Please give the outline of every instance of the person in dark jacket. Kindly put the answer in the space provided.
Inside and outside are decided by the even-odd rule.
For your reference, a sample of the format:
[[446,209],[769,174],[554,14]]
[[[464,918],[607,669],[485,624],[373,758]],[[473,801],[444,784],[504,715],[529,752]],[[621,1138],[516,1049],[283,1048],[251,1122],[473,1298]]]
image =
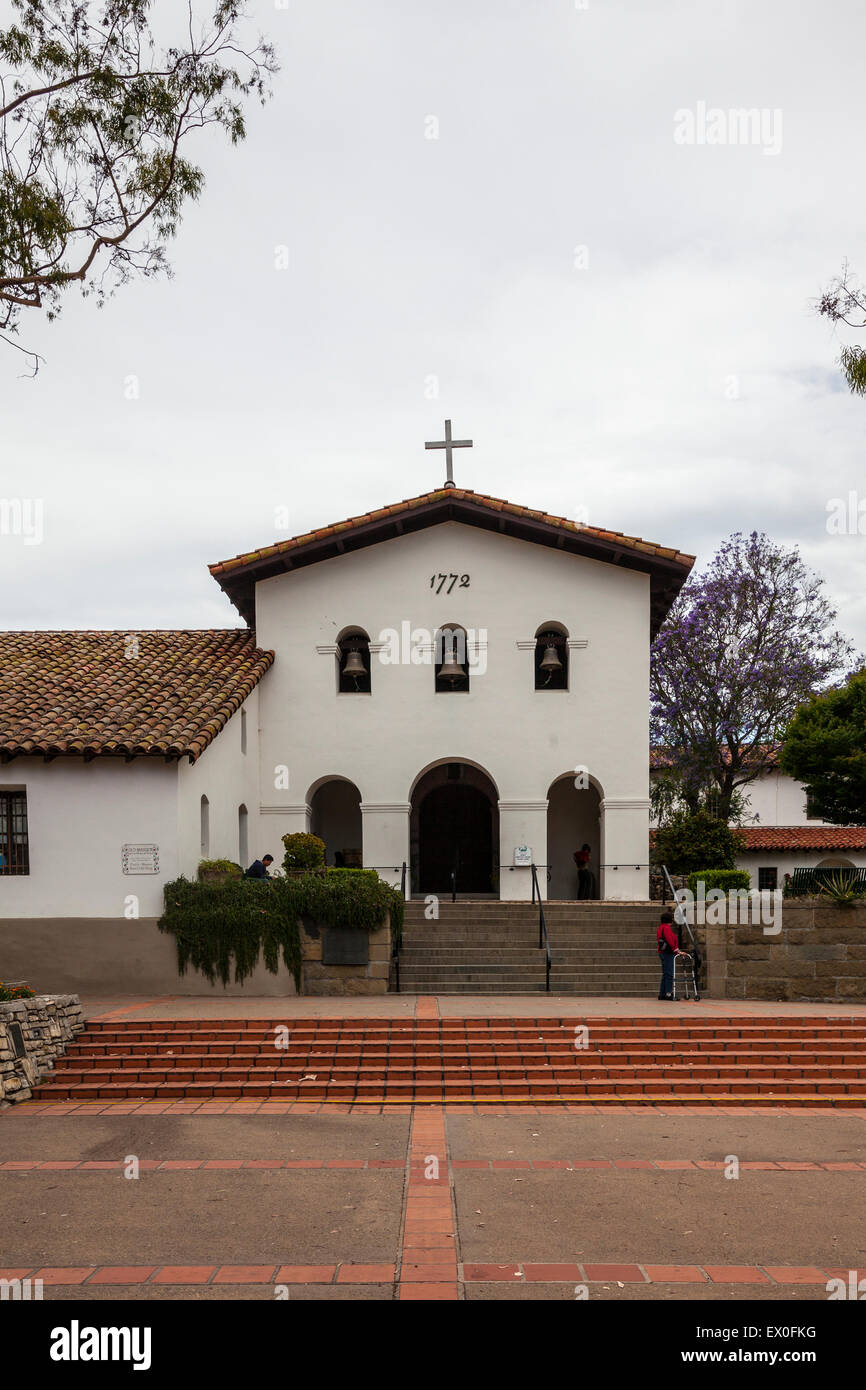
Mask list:
[[245,873],[245,877],[255,879],[268,879],[270,876],[268,870],[270,865],[273,861],[273,856],[266,854],[260,859],[255,860]]
[[573,857],[578,870],[578,899],[589,899],[592,895],[592,873],[590,868],[591,852],[589,844],[584,843],[580,850],[574,852]]
[[663,1001],[673,999],[674,963],[676,956],[682,953],[677,933],[673,925],[674,921],[672,912],[666,909],[662,912],[657,934],[657,949],[660,957],[662,973],[658,998]]

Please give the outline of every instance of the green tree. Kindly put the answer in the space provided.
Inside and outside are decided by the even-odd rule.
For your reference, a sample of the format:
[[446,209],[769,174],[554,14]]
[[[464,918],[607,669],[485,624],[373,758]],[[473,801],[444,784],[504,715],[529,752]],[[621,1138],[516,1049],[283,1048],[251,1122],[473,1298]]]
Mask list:
[[666,825],[654,831],[653,862],[665,864],[671,872],[688,874],[706,869],[734,869],[737,854],[742,849],[744,841],[740,832],[706,811],[690,814],[687,810],[674,813]]
[[866,824],[866,667],[849,679],[845,685],[814,696],[797,710],[786,732],[780,761],[783,771],[804,785],[814,813],[827,821],[837,824]]
[[[816,306],[818,314],[828,319],[835,327],[841,324],[855,328],[866,328],[866,292],[851,273],[848,264],[844,261],[841,275],[836,277],[818,299]],[[856,344],[848,344],[842,347],[839,359],[843,375],[852,393],[866,396],[866,349]]]
[[[105,0],[99,9],[91,0],[12,0],[16,21],[0,32],[0,331],[1,339],[26,351],[14,338],[26,310],[44,310],[50,320],[60,312],[64,291],[75,284],[99,301],[133,276],[170,273],[164,248],[177,231],[184,204],[202,193],[204,174],[185,152],[192,134],[213,125],[222,129],[233,145],[245,137],[244,102],[248,98],[268,99],[270,75],[278,71],[272,46],[262,38],[249,39],[243,0],[214,0],[209,20],[199,26],[191,7],[165,7],[172,23],[179,17],[182,39],[176,46],[158,47],[151,25],[152,0]],[[35,371],[41,359],[32,352]]]

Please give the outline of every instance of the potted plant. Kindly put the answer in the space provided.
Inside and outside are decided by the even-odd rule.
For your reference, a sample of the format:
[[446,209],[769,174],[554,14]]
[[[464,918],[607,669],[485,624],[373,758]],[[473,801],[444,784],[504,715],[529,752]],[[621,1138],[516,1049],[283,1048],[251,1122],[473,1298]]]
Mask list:
[[298,877],[311,873],[324,873],[325,859],[325,844],[319,837],[308,833],[290,833],[282,837],[285,852],[283,862],[283,867],[287,877]]
[[240,865],[227,859],[201,860],[198,866],[198,879],[204,883],[220,883],[230,879],[242,877],[243,871]]

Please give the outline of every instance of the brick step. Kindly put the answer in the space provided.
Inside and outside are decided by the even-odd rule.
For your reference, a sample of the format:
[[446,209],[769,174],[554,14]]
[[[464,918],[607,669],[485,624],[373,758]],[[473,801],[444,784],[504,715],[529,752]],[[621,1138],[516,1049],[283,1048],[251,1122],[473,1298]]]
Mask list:
[[[542,1028],[568,1030],[576,1020],[573,1015],[560,1016],[543,1014],[535,1017],[463,1017],[426,1019],[375,1017],[371,1018],[321,1017],[291,1020],[289,1026],[296,1031],[340,1030],[360,1033],[495,1032]],[[157,1019],[145,1021],[138,1019],[90,1019],[85,1027],[87,1035],[106,1033],[151,1035],[169,1032],[188,1032],[198,1034],[216,1031],[242,1035],[269,1032],[278,1024],[282,1026],[279,1001],[274,1001],[274,1016],[267,1018],[237,1018]],[[819,1013],[815,1015],[799,1015],[783,1020],[736,1018],[716,1018],[704,1020],[700,1026],[717,1031],[777,1033],[781,1036],[813,1030],[823,1033],[844,1029],[856,1031],[866,1036],[866,1021],[859,1015],[829,1016]],[[629,1029],[655,1030],[663,1029],[680,1030],[685,1025],[661,1012],[655,1015],[616,1016],[602,1015],[593,1020],[597,1025],[619,1033]]]
[[[573,1038],[575,1027],[589,1026],[593,1040],[611,1047],[630,1046],[642,1042],[649,1046],[682,1046],[690,1041],[723,1044],[825,1048],[845,1043],[866,1046],[866,1025],[823,1030],[803,1029],[794,1034],[781,1027],[726,1025],[696,1019],[693,1015],[652,1019],[628,1026],[586,1015],[552,1027],[549,1020],[529,1020],[482,1029],[429,1028],[417,1031],[403,1028],[366,1030],[338,1022],[324,1029],[288,1025],[287,1038],[292,1045],[327,1043],[392,1046],[397,1045],[415,1046],[427,1044],[450,1046],[486,1044],[493,1046],[512,1044],[525,1040],[532,1044],[542,1040],[560,1044]],[[258,1030],[208,1029],[174,1029],[92,1033],[88,1029],[69,1045],[67,1055],[84,1048],[179,1046],[273,1048],[276,1034],[273,1027]]]
[[401,1065],[389,1062],[379,1065],[303,1067],[299,1066],[225,1067],[154,1067],[143,1069],[131,1067],[80,1070],[59,1067],[51,1077],[54,1084],[91,1087],[109,1084],[147,1085],[231,1082],[246,1086],[259,1083],[299,1085],[308,1073],[318,1080],[352,1082],[393,1080],[419,1082],[463,1079],[469,1073],[474,1081],[518,1080],[600,1084],[623,1080],[646,1084],[702,1086],[709,1082],[730,1082],[741,1080],[782,1088],[811,1086],[818,1090],[840,1083],[866,1085],[866,1065],[828,1068],[785,1066],[671,1066],[661,1070],[655,1066],[547,1065],[485,1065],[470,1063],[462,1065],[420,1064]]
[[[866,1022],[854,1017],[807,1016],[790,1020],[716,1020],[677,1010],[646,1018],[311,1019],[288,1024],[288,1050],[276,1049],[278,1020],[94,1021],[76,1040],[35,1095],[40,1100],[103,1101],[245,1100],[391,1102],[566,1102],[581,1105],[730,1105],[866,1107]],[[575,1050],[573,1030],[589,1026],[592,1048]]]
[[467,1080],[426,1083],[312,1083],[301,1086],[257,1083],[245,1087],[234,1083],[188,1083],[184,1085],[140,1085],[70,1086],[54,1083],[39,1087],[38,1100],[199,1100],[268,1099],[284,1101],[344,1100],[365,1104],[397,1100],[436,1101],[501,1099],[536,1103],[548,1100],[572,1101],[594,1105],[636,1103],[662,1105],[772,1105],[866,1108],[866,1086],[848,1087],[841,1082],[818,1091],[808,1082],[805,1089],[795,1090],[789,1085],[777,1084],[773,1089],[737,1082],[734,1087],[723,1083],[706,1083],[703,1087],[682,1082],[675,1091],[664,1083],[552,1083],[548,1080],[535,1082],[474,1082]]
[[[401,1066],[410,1061],[419,1065],[458,1066],[568,1065],[583,1066],[658,1066],[658,1052],[632,1050],[617,1052],[593,1048],[500,1048],[450,1049],[421,1047],[381,1049],[345,1047],[317,1051],[292,1048],[291,1055],[274,1056],[274,1049],[245,1055],[240,1052],[143,1052],[139,1054],[110,1054],[95,1056],[64,1056],[57,1064],[57,1070],[73,1070],[84,1073],[120,1065],[139,1070],[151,1066],[169,1066],[182,1069],[272,1066],[309,1069],[315,1066]],[[674,1066],[762,1066],[825,1070],[861,1066],[866,1069],[866,1051],[835,1052],[823,1056],[820,1062],[808,1061],[805,1054],[738,1049],[694,1051],[685,1048],[670,1052],[671,1061],[664,1061],[664,1071]]]

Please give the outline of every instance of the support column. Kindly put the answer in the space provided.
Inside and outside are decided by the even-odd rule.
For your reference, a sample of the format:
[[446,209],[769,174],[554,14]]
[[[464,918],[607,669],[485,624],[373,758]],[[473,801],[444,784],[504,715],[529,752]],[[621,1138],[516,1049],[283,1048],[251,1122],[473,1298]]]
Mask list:
[[648,798],[630,798],[606,797],[600,801],[601,854],[601,897],[610,900],[649,900],[649,822],[650,802]]
[[406,897],[410,891],[408,863],[409,859],[409,803],[380,803],[362,802],[360,806],[362,817],[363,866],[376,869],[383,880],[399,889],[403,862],[407,864],[406,883]]
[[272,842],[289,833],[309,833],[311,824],[311,807],[307,802],[294,805],[259,805],[259,827],[258,832],[261,844],[256,846],[254,857],[260,857],[262,853],[273,853],[275,862],[274,867],[282,868],[283,856],[281,843],[276,844]]
[[499,801],[500,865],[499,882],[500,900],[530,901],[532,896],[531,870],[528,865],[515,866],[515,851],[527,846],[531,852],[531,858],[537,867],[539,885],[543,899],[547,897],[547,815],[548,801],[544,800]]

